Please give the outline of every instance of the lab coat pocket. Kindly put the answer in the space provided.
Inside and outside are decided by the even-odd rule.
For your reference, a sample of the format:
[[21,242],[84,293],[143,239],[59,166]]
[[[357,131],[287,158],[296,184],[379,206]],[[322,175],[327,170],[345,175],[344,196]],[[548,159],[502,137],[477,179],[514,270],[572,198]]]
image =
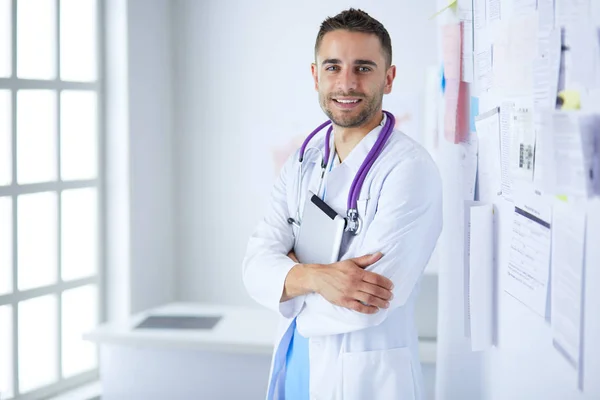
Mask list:
[[373,204],[375,204],[374,199],[368,198],[364,198],[366,199],[361,199],[357,201],[357,209],[359,216],[361,225],[359,235],[365,232],[370,224],[374,217],[374,209]]
[[362,220],[363,219],[364,219],[367,214],[367,208],[369,200],[369,198],[365,198],[363,199],[357,200],[357,210]]
[[343,400],[349,400],[415,400],[414,379],[410,352],[408,348],[397,348],[388,350],[347,353],[343,354]]

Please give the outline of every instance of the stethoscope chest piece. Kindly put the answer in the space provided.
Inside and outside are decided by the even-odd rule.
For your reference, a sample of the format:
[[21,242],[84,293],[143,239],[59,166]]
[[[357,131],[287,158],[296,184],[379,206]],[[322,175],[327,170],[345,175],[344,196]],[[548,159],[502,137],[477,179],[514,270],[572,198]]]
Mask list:
[[358,214],[357,209],[349,209],[347,212],[345,232],[349,232],[357,236],[360,232],[362,227],[362,221]]

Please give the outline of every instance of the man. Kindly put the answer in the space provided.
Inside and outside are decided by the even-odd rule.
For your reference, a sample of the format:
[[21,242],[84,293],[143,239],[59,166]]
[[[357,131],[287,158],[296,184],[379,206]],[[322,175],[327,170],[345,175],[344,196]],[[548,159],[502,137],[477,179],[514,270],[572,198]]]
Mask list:
[[[280,323],[270,376],[267,399],[327,399],[364,400],[419,399],[423,393],[417,335],[413,319],[414,303],[420,279],[441,231],[442,221],[441,185],[438,170],[425,150],[401,132],[394,131],[368,173],[359,196],[357,210],[362,221],[360,231],[355,235],[346,233],[341,245],[339,262],[325,265],[299,263],[293,251],[299,228],[287,221],[303,207],[297,198],[304,198],[309,189],[316,193],[321,185],[321,160],[314,151],[305,155],[302,165],[304,179],[298,182],[300,164],[297,151],[285,164],[272,192],[270,210],[251,237],[243,264],[244,284],[255,301],[280,313]],[[396,69],[392,64],[391,39],[382,24],[361,10],[350,9],[323,22],[317,37],[312,72],[321,107],[333,124],[334,155],[327,162],[326,178],[319,196],[340,215],[346,216],[346,201],[352,181],[388,118],[382,111],[382,97],[391,92]],[[311,147],[324,149],[324,134],[311,140]]]

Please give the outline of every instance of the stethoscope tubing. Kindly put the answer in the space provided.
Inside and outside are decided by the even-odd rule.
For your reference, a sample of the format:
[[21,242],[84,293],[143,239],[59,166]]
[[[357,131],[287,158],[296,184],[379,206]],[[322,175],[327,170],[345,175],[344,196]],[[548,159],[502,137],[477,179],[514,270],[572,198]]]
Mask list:
[[[383,110],[387,117],[386,123],[376,141],[364,160],[355,176],[351,185],[347,201],[348,214],[353,209],[356,213],[357,201],[365,179],[368,172],[381,152],[392,133],[395,125],[395,119],[393,114]],[[326,126],[330,125],[333,122],[329,120],[321,124],[307,136],[300,149],[299,156],[299,162],[302,164],[307,147],[311,139]],[[329,160],[330,152],[330,136],[334,126],[329,126],[325,139],[325,153],[322,157],[321,162],[321,167],[324,171]]]

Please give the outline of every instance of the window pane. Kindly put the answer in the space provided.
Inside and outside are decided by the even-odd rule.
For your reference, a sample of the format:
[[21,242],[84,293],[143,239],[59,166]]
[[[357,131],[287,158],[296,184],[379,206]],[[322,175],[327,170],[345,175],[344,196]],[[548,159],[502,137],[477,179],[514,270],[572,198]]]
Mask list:
[[97,193],[95,188],[85,188],[83,189],[65,190],[62,195],[62,278],[66,281],[89,276],[96,273],[98,252],[97,250],[98,230],[97,203]]
[[18,246],[18,290],[24,290],[55,283],[57,279],[57,193],[49,192],[19,195],[18,200],[17,242]]
[[56,79],[56,0],[17,0],[17,77],[27,79]]
[[0,90],[0,186],[9,185],[12,181],[12,149],[11,145],[12,141],[12,130],[11,99],[11,92],[7,90]]
[[11,49],[12,33],[11,0],[0,0],[0,77],[7,77],[11,76],[11,72],[12,54]]
[[61,48],[60,61],[61,65],[60,69],[61,79],[71,81],[92,81],[96,79],[96,65],[97,61],[96,54],[97,49],[96,44],[96,0],[61,0],[60,5],[60,32]]
[[77,91],[62,91],[61,96],[61,176],[63,180],[92,179],[97,176],[98,149],[97,142],[97,98],[95,92]]
[[63,292],[62,303],[62,371],[63,377],[67,378],[95,368],[97,364],[96,346],[92,343],[82,339],[82,335],[96,327],[98,323],[98,294],[96,286],[92,285],[85,286]]
[[2,399],[13,397],[13,366],[12,362],[13,352],[12,336],[13,332],[12,315],[11,306],[0,306],[0,395]]
[[[0,295],[6,294],[12,292],[12,265],[13,261],[12,252],[13,241],[12,240],[12,197],[0,197]],[[3,329],[1,323],[0,325],[0,329]]]
[[56,92],[47,90],[19,90],[17,96],[17,182],[22,184],[53,181],[57,179],[56,162],[57,137],[56,130]]
[[18,308],[18,363],[19,387],[21,392],[27,392],[52,383],[56,382],[58,378],[57,363],[57,304],[55,295],[49,295],[20,302]]

